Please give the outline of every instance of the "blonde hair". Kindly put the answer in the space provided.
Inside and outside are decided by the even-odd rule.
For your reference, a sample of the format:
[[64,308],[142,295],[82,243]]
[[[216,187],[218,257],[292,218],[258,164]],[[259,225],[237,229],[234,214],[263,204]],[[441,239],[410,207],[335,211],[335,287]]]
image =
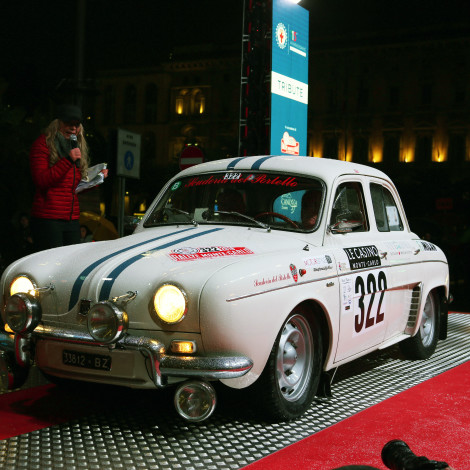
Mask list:
[[[50,164],[51,166],[60,159],[55,143],[55,139],[59,131],[60,125],[59,119],[54,119],[45,130],[44,133],[46,137],[46,143],[50,151]],[[88,150],[88,146],[85,138],[83,125],[79,124],[77,132],[77,142],[81,153],[80,166],[80,170],[82,177],[86,177],[89,164]]]

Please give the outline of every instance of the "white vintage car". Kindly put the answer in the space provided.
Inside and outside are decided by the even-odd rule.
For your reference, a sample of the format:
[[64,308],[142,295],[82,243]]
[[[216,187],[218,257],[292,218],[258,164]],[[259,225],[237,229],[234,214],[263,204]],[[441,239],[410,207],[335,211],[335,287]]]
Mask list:
[[5,387],[17,387],[33,362],[50,379],[73,379],[139,388],[157,388],[175,385],[175,406],[183,418],[198,421],[211,415],[216,401],[213,380],[251,393],[268,419],[289,420],[303,414],[315,396],[328,394],[332,371],[340,365],[399,342],[403,353],[408,359],[426,359],[434,352],[438,339],[446,339],[449,290],[448,264],[441,249],[411,232],[396,189],[388,177],[378,169],[353,163],[297,156],[260,156],[208,162],[182,171],[164,187],[133,234],[117,240],[69,246],[33,254],[8,266],[1,279],[1,372]]

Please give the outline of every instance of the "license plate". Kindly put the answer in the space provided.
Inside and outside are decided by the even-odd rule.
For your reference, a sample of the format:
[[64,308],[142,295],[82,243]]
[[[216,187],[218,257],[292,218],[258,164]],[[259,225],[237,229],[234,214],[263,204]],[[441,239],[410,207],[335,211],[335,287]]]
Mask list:
[[63,360],[63,364],[71,366],[80,367],[97,370],[111,371],[111,357],[109,356],[94,354],[85,353],[71,350],[63,350],[62,358]]

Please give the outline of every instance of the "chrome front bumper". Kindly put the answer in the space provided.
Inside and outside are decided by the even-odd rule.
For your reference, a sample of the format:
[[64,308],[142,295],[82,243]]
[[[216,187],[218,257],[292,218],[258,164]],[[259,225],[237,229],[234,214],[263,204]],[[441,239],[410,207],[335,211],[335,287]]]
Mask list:
[[[147,357],[151,365],[150,370],[151,379],[155,386],[160,388],[166,386],[168,377],[178,377],[197,378],[209,380],[237,378],[246,374],[254,366],[250,358],[239,355],[226,355],[222,354],[203,356],[187,356],[167,354],[164,345],[157,340],[143,336],[133,336],[128,334],[115,343],[111,345],[112,349],[139,351]],[[0,332],[0,366],[1,382],[4,388],[15,388],[27,374],[34,357],[34,340],[58,341],[63,343],[100,347],[105,347],[96,342],[87,332],[48,326],[38,325],[32,333],[24,336],[18,334],[12,335]]]

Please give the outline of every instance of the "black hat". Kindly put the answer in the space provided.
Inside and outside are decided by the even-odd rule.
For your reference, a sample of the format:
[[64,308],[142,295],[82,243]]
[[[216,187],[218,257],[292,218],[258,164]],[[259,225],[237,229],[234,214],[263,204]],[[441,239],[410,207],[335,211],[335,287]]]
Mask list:
[[82,122],[82,111],[78,106],[74,105],[66,104],[68,105],[61,105],[57,107],[57,113],[56,111],[57,118],[64,122],[70,122],[75,121]]

